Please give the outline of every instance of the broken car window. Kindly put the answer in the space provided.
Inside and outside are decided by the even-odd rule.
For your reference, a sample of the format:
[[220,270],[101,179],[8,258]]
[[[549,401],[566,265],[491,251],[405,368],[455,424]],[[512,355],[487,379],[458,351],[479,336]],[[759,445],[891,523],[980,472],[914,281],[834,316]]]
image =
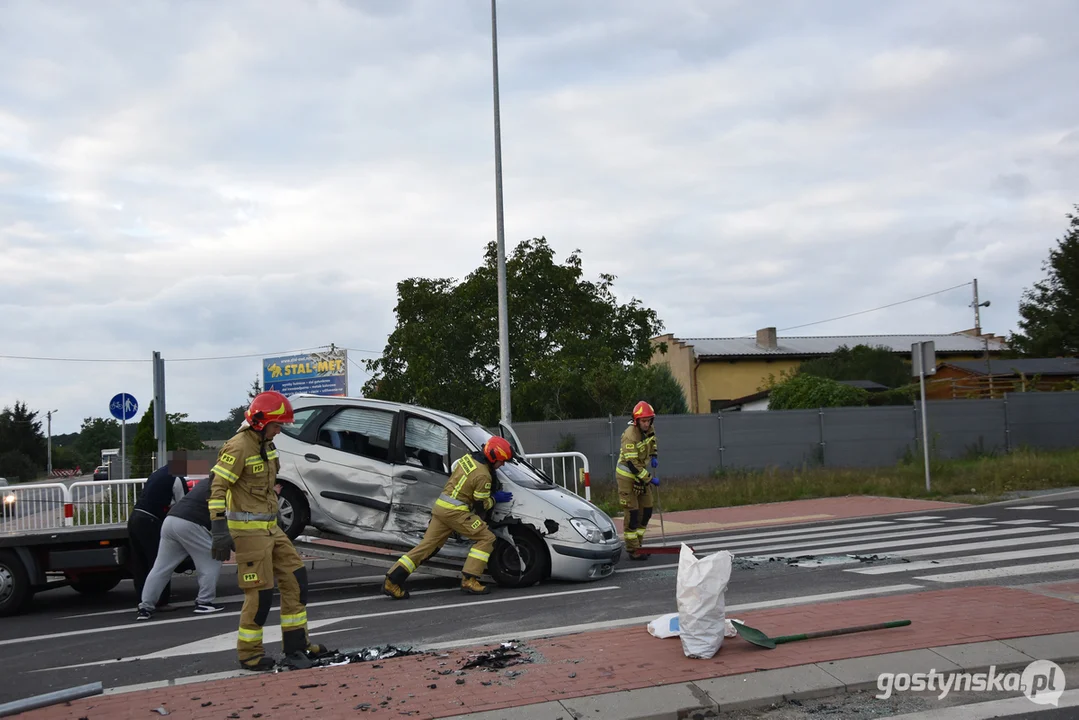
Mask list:
[[406,463],[444,474],[449,474],[449,432],[444,426],[421,418],[410,417],[406,419],[405,434],[405,449]]
[[391,431],[394,419],[394,413],[362,408],[345,408],[323,425],[318,434],[318,444],[389,463],[389,447]]

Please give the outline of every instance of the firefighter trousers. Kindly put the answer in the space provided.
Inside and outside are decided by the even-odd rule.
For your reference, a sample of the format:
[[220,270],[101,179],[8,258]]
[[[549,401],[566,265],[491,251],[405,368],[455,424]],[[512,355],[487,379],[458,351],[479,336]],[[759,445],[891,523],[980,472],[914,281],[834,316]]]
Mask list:
[[389,574],[395,577],[401,576],[399,569],[404,571],[405,578],[425,561],[440,550],[454,531],[473,542],[462,571],[463,575],[479,578],[484,573],[495,544],[495,536],[488,528],[485,522],[475,514],[467,510],[450,510],[436,505],[433,510],[431,520],[421,542],[399,558]]
[[633,552],[639,548],[643,543],[648,523],[652,514],[653,503],[651,486],[647,480],[642,483],[618,474],[617,479],[620,506],[623,510],[623,535],[627,551]]
[[269,529],[261,531],[233,531],[239,588],[244,592],[244,603],[241,611],[237,645],[240,664],[251,665],[264,656],[263,631],[273,600],[275,579],[280,592],[280,620],[282,632],[283,650],[286,655],[309,648],[306,611],[307,587],[306,567],[286,534],[273,522]]

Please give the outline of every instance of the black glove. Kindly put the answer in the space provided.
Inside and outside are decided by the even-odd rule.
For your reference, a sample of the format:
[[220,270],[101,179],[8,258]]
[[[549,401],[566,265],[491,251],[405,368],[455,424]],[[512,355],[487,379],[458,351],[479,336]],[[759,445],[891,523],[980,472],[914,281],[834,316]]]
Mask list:
[[234,541],[229,531],[227,519],[223,518],[213,520],[211,524],[212,544],[211,555],[213,559],[221,562],[225,562],[229,560],[232,552],[235,548]]

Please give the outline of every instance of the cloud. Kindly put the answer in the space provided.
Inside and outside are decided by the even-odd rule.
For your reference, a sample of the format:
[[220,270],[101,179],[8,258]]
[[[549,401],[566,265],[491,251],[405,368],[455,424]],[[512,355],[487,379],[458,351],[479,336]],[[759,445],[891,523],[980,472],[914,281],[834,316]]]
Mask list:
[[[396,282],[411,276],[462,278],[481,262],[484,244],[495,237],[489,6],[435,0],[203,4],[172,1],[39,3],[23,0],[0,8],[0,259],[5,280],[0,322],[6,355],[136,360],[119,364],[0,359],[0,402],[59,408],[54,431],[73,431],[84,416],[105,414],[109,397],[123,389],[149,404],[152,350],[167,357],[169,409],[216,420],[243,400],[261,354],[329,344],[378,352],[393,328]],[[791,327],[895,302],[979,278],[985,328],[1002,334],[1015,327],[1019,294],[1041,277],[1041,262],[1066,225],[1079,183],[1079,99],[1059,81],[1079,71],[1072,33],[1079,11],[1069,0],[910,3],[597,0],[499,3],[499,64],[507,244],[544,234],[562,256],[580,247],[586,274],[614,273],[619,298],[640,297],[679,336],[748,335],[764,325]],[[957,331],[974,325],[968,288],[797,332],[813,334]],[[352,387],[357,391],[367,374],[353,364]]]

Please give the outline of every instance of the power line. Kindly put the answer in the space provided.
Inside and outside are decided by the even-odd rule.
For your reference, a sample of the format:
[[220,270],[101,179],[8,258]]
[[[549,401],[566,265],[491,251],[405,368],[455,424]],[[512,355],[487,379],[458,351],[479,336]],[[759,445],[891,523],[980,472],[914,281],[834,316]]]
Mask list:
[[[256,353],[224,356],[193,357],[185,358],[165,358],[165,362],[187,362],[276,356],[293,354],[301,352],[322,349],[330,346],[324,345],[294,350]],[[111,363],[137,363],[152,362],[152,359],[117,359],[49,357],[29,356],[0,355],[0,359],[68,362]]]
[[972,285],[972,282],[967,282],[956,286],[897,302],[870,309],[848,314],[833,318],[780,329],[780,332],[826,323],[859,315],[877,311],[903,304],[930,297],[964,287]]

